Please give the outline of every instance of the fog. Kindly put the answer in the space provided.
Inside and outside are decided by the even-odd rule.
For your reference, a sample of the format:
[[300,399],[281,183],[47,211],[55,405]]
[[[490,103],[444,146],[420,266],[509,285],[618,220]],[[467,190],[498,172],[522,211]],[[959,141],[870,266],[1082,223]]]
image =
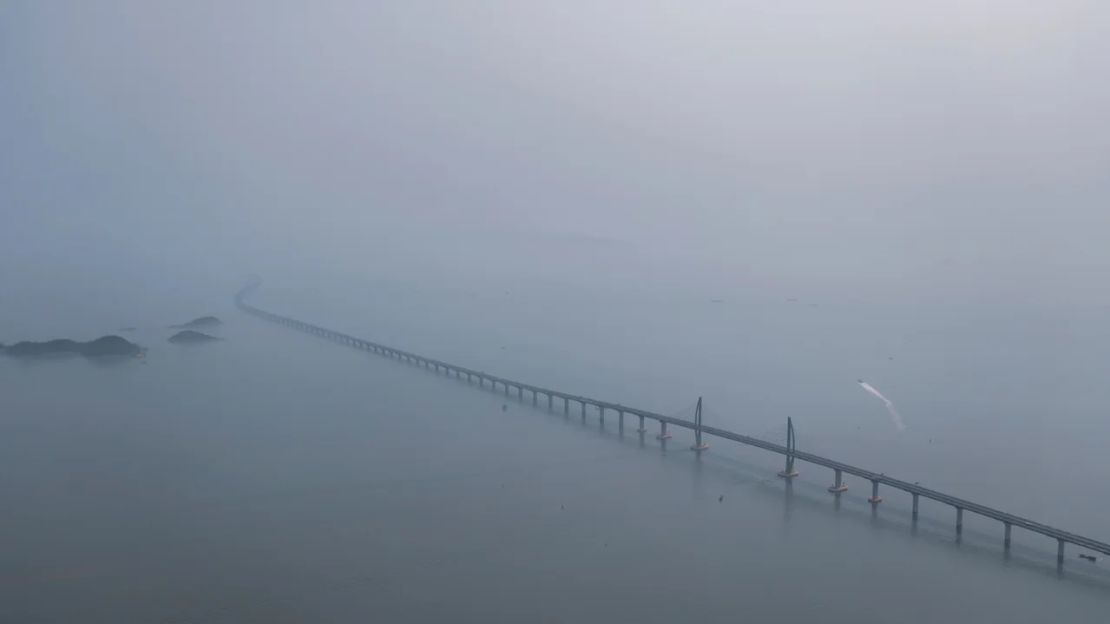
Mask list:
[[315,3],[310,10],[296,3],[5,3],[2,22],[4,264],[22,263],[35,279],[123,277],[146,281],[154,270],[199,282],[224,273],[311,266],[451,281],[463,275],[511,279],[638,283],[636,287],[799,288],[866,298],[1006,297],[1022,303],[1105,300],[1090,281],[1108,268],[1104,244],[1109,150],[1106,9],[1098,2],[942,2],[911,8],[878,2],[818,3]]
[[[61,337],[91,339],[133,325],[146,361],[99,366],[81,359],[26,363],[0,357],[2,495],[19,502],[0,524],[22,541],[0,568],[11,616],[27,621],[117,621],[121,615],[176,621],[365,621],[373,609],[391,621],[484,618],[489,621],[725,620],[744,602],[766,621],[796,621],[832,610],[855,622],[888,621],[857,606],[878,599],[828,577],[853,556],[866,558],[860,583],[881,587],[893,609],[914,584],[936,583],[946,600],[904,622],[992,612],[1001,596],[1018,595],[1011,618],[1070,611],[1080,621],[1106,609],[1107,577],[1094,566],[1061,578],[1044,560],[1051,545],[1031,540],[1019,562],[1001,561],[991,523],[954,546],[939,510],[935,536],[910,538],[902,500],[877,522],[858,482],[835,512],[814,466],[791,489],[771,479],[780,459],[714,444],[705,461],[655,443],[562,421],[511,401],[512,427],[504,428],[502,399],[276,328],[235,310],[231,297],[253,273],[266,280],[252,301],[262,308],[498,375],[674,415],[704,395],[710,424],[778,440],[787,415],[799,428],[802,447],[1105,540],[1107,458],[1106,371],[1110,212],[1110,7],[1096,1],[942,0],[921,6],[884,2],[145,2],[2,2],[0,10],[0,343]],[[697,597],[697,605],[617,610],[575,574],[626,581],[610,590],[623,601],[672,590]],[[206,314],[223,318],[222,343],[185,350],[166,344],[166,326]],[[871,380],[906,422],[902,433],[856,379]],[[112,563],[78,569],[80,554],[105,549]],[[923,563],[900,584],[889,576],[908,557]],[[591,510],[560,523],[544,515],[560,507]],[[502,601],[481,588],[510,585],[521,599]],[[977,598],[954,598],[970,584],[998,588]],[[148,591],[141,602],[127,595],[141,578]],[[797,595],[793,612],[775,609]]]

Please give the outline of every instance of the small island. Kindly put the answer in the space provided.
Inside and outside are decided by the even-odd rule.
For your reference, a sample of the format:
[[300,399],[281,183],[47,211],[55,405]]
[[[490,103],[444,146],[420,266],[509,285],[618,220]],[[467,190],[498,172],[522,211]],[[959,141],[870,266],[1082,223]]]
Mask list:
[[169,342],[175,344],[202,344],[221,340],[220,338],[192,330],[184,330],[175,334],[168,339]]
[[6,347],[0,345],[0,351],[7,355],[14,357],[29,357],[74,354],[89,357],[114,356],[138,356],[142,354],[143,350],[140,346],[127,340],[121,336],[109,335],[90,341],[84,342],[67,339],[58,339],[41,342],[29,341],[22,341]]
[[218,326],[222,324],[221,320],[214,316],[202,316],[183,324],[170,326],[170,328],[177,329],[190,329],[209,328]]

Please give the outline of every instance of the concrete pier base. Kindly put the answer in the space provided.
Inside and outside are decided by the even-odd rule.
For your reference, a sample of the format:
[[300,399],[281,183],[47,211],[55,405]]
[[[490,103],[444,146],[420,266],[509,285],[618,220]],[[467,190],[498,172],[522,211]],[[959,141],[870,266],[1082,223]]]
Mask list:
[[778,476],[787,479],[792,479],[796,477],[801,473],[795,469],[791,469],[789,470],[784,470],[777,473]]
[[667,422],[661,422],[660,433],[655,437],[659,440],[666,440],[672,437],[667,430]]
[[695,444],[690,447],[691,450],[698,452],[708,450],[709,446],[706,442],[701,444]]
[[834,484],[827,488],[829,492],[836,493],[841,493],[847,491],[848,487],[843,482],[842,470],[835,470],[834,474],[835,474]]
[[878,488],[879,484],[878,481],[872,481],[872,492],[871,496],[867,499],[869,503],[874,505],[880,503],[883,499],[878,493]]

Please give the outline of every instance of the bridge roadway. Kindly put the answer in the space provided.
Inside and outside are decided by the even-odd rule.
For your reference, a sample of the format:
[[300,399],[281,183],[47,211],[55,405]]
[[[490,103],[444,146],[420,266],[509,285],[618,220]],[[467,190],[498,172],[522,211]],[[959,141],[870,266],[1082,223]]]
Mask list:
[[[588,397],[563,392],[508,379],[412,353],[262,310],[247,304],[244,298],[261,283],[255,280],[246,286],[235,296],[238,307],[247,313],[345,345],[463,378],[472,383],[476,380],[482,388],[488,381],[493,391],[501,384],[507,397],[514,388],[519,399],[523,399],[525,392],[531,393],[532,403],[536,405],[538,396],[547,396],[548,407],[552,408],[554,399],[561,399],[564,413],[568,413],[571,402],[580,404],[581,417],[585,418],[587,406],[595,407],[603,420],[607,410],[617,412],[622,426],[626,414],[639,418],[639,431],[643,434],[645,419],[660,423],[660,439],[668,439],[667,425],[696,431],[697,425],[691,421]],[[986,506],[878,473],[807,452],[793,450],[783,445],[719,428],[702,425],[701,433],[762,449],[833,470],[836,480],[829,490],[838,493],[847,489],[842,482],[842,474],[849,474],[870,481],[872,486],[871,504],[880,503],[879,486],[883,485],[909,493],[913,499],[913,519],[918,519],[919,498],[929,499],[954,507],[957,511],[957,533],[962,532],[962,518],[965,511],[999,521],[1004,525],[1004,546],[1009,549],[1011,538],[1011,527],[1016,526],[1057,540],[1057,562],[1063,564],[1064,544],[1068,543],[1110,556],[1110,544],[1069,532]],[[790,478],[797,474],[785,471],[779,475]]]

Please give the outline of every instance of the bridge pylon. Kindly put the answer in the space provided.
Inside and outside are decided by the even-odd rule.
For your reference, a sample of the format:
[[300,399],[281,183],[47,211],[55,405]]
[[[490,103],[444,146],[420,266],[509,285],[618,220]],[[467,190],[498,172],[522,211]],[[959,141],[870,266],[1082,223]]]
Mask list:
[[794,428],[792,423],[792,419],[788,416],[787,429],[787,437],[786,444],[787,450],[784,470],[779,472],[778,476],[788,479],[796,477],[799,473],[794,466],[794,454],[796,450],[796,442]]
[[703,414],[702,409],[702,397],[699,396],[696,406],[694,418],[694,424],[695,444],[691,446],[691,450],[699,453],[709,448],[708,444],[703,442],[702,425]]

